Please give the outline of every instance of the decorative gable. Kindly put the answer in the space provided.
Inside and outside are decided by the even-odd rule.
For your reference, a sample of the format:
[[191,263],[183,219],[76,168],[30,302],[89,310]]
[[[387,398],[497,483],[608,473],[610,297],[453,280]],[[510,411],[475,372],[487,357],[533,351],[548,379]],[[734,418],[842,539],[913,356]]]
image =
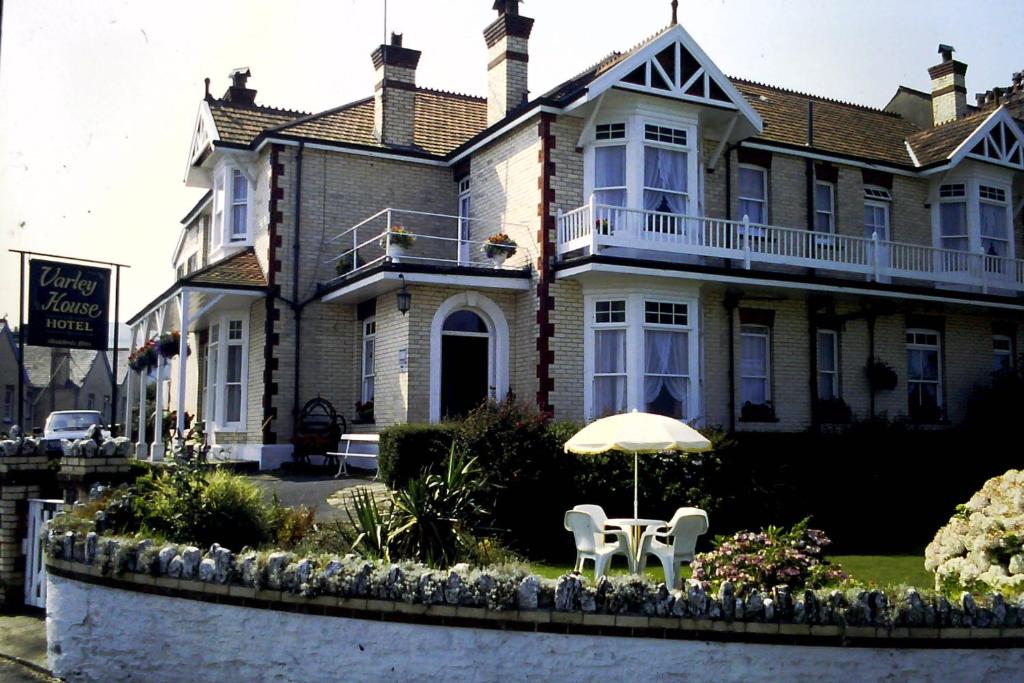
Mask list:
[[1024,169],[1024,139],[1020,130],[1008,115],[992,118],[970,137],[968,144],[977,137],[981,138],[970,149],[966,156],[986,161],[992,161]]
[[624,89],[738,112],[746,125],[748,135],[762,132],[764,123],[756,111],[680,25],[674,25],[626,56],[617,64],[593,81],[588,88],[588,100],[592,100],[605,91],[612,88]]
[[217,139],[217,131],[207,102],[203,101],[198,112],[189,154],[189,164],[192,165],[200,162],[203,156],[207,151],[213,140]]

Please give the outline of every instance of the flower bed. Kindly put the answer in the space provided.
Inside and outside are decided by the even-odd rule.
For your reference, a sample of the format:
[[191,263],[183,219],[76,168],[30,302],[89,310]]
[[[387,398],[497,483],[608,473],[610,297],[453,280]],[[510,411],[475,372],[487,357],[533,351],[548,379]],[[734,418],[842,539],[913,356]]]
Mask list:
[[936,574],[936,588],[948,591],[961,590],[999,590],[1011,595],[1024,596],[1024,470],[1011,470],[1002,475],[991,479],[965,504],[959,506],[956,514],[937,533],[925,551],[925,567]]

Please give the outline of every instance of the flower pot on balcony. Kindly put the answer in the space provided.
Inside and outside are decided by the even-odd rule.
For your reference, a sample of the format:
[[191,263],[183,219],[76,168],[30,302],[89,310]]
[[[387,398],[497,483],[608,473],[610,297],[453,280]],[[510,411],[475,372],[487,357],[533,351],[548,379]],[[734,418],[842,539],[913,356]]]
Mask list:
[[402,263],[402,258],[406,253],[406,247],[402,245],[392,243],[388,246],[387,255],[393,263]]
[[499,233],[490,237],[484,245],[484,249],[485,255],[492,261],[494,269],[501,269],[507,258],[515,254],[517,249],[517,245],[506,233]]
[[498,250],[493,253],[490,258],[495,269],[501,269],[504,263],[508,257],[508,253],[503,250]]

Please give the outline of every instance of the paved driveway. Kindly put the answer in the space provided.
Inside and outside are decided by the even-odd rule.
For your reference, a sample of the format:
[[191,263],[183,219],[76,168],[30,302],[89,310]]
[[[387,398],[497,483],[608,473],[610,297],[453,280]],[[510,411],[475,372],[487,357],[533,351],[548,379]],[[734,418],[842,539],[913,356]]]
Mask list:
[[379,495],[386,489],[382,483],[372,481],[369,477],[359,478],[334,479],[328,476],[286,475],[263,473],[249,478],[264,490],[267,501],[271,500],[275,490],[282,505],[292,507],[300,505],[314,507],[317,511],[317,518],[325,520],[343,518],[343,500],[354,487],[362,486],[369,487],[375,495]]

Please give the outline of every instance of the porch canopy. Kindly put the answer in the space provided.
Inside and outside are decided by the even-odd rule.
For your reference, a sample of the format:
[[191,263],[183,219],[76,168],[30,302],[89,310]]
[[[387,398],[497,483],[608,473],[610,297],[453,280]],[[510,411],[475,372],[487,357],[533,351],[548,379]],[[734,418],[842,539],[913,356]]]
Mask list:
[[[189,334],[206,328],[211,317],[222,311],[251,305],[252,300],[267,296],[268,290],[267,280],[252,248],[247,248],[181,278],[126,322],[130,326],[133,350],[166,332],[180,331],[179,356],[176,385],[178,401],[176,431],[184,434],[185,427],[186,373]],[[155,425],[152,444],[146,444],[146,388],[150,372],[139,372],[136,388],[139,414],[136,458],[160,460],[164,453],[163,433]],[[133,389],[130,374],[125,395],[125,421],[129,435]],[[163,392],[156,391],[155,415],[162,415],[165,408]],[[164,376],[167,360],[159,354],[155,374],[158,381]]]

